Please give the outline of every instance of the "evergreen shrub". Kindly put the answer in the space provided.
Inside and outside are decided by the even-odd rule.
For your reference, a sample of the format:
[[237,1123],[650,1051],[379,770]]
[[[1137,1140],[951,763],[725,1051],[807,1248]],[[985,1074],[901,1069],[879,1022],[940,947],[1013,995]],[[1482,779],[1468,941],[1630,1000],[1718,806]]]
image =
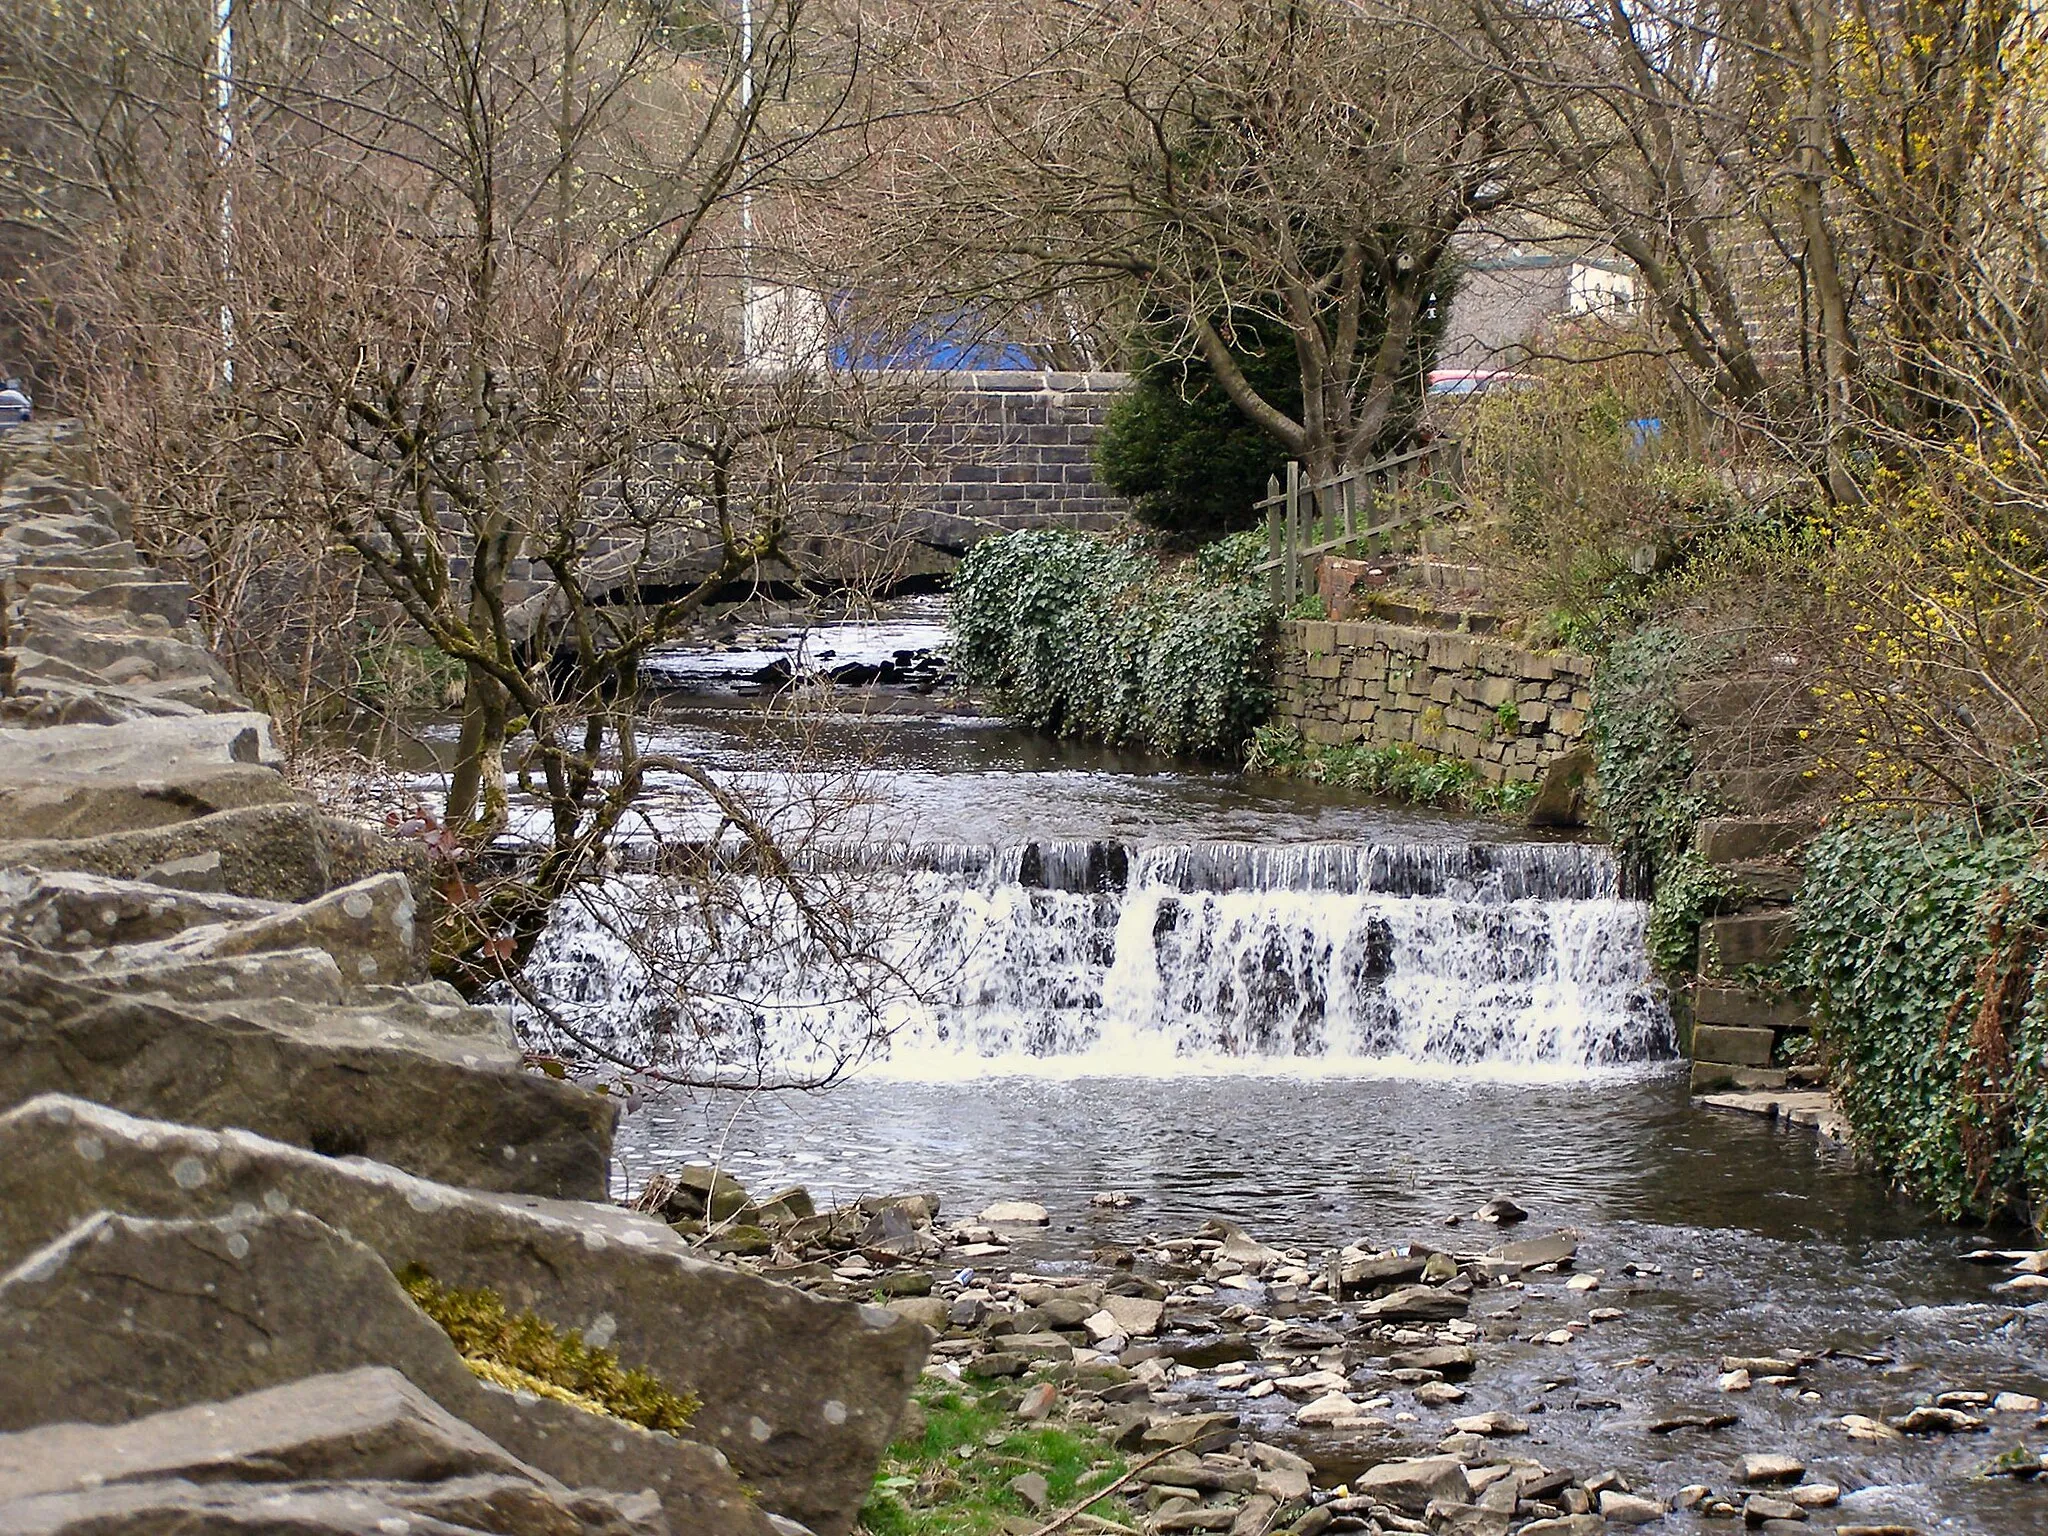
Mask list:
[[1871,816],[1828,829],[1807,848],[1798,906],[1799,942],[1782,979],[1808,989],[1820,1039],[1860,1153],[1901,1187],[1955,1217],[2041,1216],[2048,1191],[2048,878],[2040,835],[2030,827],[1984,830],[1960,815],[1912,821],[1902,816]]
[[968,681],[990,688],[1011,714],[1053,734],[1174,753],[1234,756],[1271,710],[1275,617],[1265,590],[1247,574],[1251,545],[1241,539],[1169,570],[1138,546],[1044,528],[983,541],[972,549],[955,575],[951,611],[954,665]]

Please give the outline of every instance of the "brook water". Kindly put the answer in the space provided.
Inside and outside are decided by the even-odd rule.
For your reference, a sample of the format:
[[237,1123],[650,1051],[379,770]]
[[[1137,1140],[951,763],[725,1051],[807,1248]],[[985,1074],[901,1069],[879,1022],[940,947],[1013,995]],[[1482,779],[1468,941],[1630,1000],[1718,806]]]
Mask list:
[[[802,752],[762,746],[750,693],[787,640],[748,636],[739,661],[676,657],[666,674],[692,691],[669,722],[679,744],[741,783],[835,784],[855,767],[868,817],[852,842],[821,833],[812,853],[859,854],[890,890],[888,964],[907,981],[888,1001],[887,1032],[829,1092],[666,1091],[624,1120],[616,1190],[629,1194],[655,1169],[712,1156],[752,1186],[803,1182],[822,1200],[930,1188],[959,1213],[1003,1197],[1041,1200],[1054,1225],[1008,1261],[1020,1267],[1076,1265],[1099,1242],[1181,1234],[1217,1214],[1282,1247],[1448,1241],[1444,1221],[1505,1190],[1533,1213],[1527,1230],[1578,1229],[1581,1267],[1607,1271],[1595,1301],[1627,1310],[1568,1349],[1516,1345],[1454,1413],[1504,1407],[1532,1417],[1531,1455],[1585,1472],[1612,1465],[1667,1495],[1691,1481],[1727,1488],[1743,1451],[1792,1451],[1850,1494],[1815,1525],[1891,1522],[1989,1536],[2048,1530],[2048,1491],[1972,1475],[2033,1421],[2000,1421],[1994,1433],[1876,1446],[1850,1441],[1834,1421],[1847,1412],[1882,1417],[1942,1389],[2048,1393],[2048,1319],[1991,1291],[2004,1272],[1961,1261],[1976,1239],[1895,1198],[1809,1134],[1692,1108],[1643,949],[1644,906],[1624,896],[1604,849],[1192,767],[1061,746],[906,695],[808,734]],[[777,943],[685,958],[714,998],[683,1018],[615,932],[621,918],[659,928],[669,875],[627,874],[608,915],[565,909],[534,965],[588,1038],[626,1055],[720,1034],[699,1069],[801,1076],[828,1064],[855,1008],[809,956]],[[1796,1391],[1717,1392],[1719,1355],[1829,1351]],[[1537,1278],[1521,1303],[1525,1334],[1584,1315],[1587,1298]],[[1679,1405],[1740,1413],[1733,1429],[1655,1436],[1648,1425]],[[709,833],[702,803],[678,784],[652,812],[664,829]],[[807,645],[877,664],[873,635]],[[1130,1211],[1090,1207],[1101,1189],[1139,1197]]]

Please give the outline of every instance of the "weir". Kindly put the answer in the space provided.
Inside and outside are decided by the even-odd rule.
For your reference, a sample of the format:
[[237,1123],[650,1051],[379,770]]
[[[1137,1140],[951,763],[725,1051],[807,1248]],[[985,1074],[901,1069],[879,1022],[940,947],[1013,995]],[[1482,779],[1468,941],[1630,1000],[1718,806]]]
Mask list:
[[[859,1002],[837,994],[825,957],[787,917],[781,943],[724,957],[705,941],[673,881],[653,873],[619,876],[595,899],[561,907],[527,971],[576,1036],[635,1062],[657,1059],[730,1073],[815,1071],[865,1035],[867,1069],[886,1076],[1165,1074],[1222,1070],[1420,1072],[1567,1077],[1671,1054],[1674,1034],[1644,950],[1645,904],[1625,898],[1612,856],[1602,847],[1565,843],[1401,842],[1274,844],[1038,840],[1011,844],[900,844],[845,851],[893,916],[882,965],[893,977]],[[680,969],[741,1003],[709,1017],[701,995],[686,1018],[671,1000]],[[548,1021],[529,1016],[522,1027],[547,1040]],[[574,1056],[579,1042],[557,1030],[553,1043]]]

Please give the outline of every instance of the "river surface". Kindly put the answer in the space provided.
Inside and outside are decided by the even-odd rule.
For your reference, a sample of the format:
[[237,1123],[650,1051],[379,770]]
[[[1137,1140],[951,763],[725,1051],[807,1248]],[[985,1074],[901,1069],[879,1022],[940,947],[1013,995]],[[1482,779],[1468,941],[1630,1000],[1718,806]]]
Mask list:
[[[853,799],[819,847],[860,843],[890,874],[893,961],[915,981],[825,1091],[658,1090],[621,1124],[616,1192],[630,1195],[653,1170],[713,1157],[752,1187],[805,1183],[822,1202],[929,1188],[958,1216],[1002,1197],[1044,1202],[1054,1223],[1009,1260],[1020,1267],[1073,1268],[1100,1242],[1186,1235],[1211,1215],[1312,1255],[1348,1242],[1484,1248],[1493,1233],[1444,1221],[1506,1191],[1532,1213],[1524,1233],[1575,1228],[1581,1268],[1605,1272],[1592,1298],[1533,1277],[1514,1329],[1525,1336],[1610,1304],[1627,1312],[1566,1348],[1510,1343],[1454,1413],[1504,1407],[1531,1417],[1534,1435],[1507,1447],[1586,1474],[1610,1465],[1667,1495],[1692,1482],[1729,1491],[1741,1452],[1793,1451],[1849,1495],[1814,1526],[1890,1522],[1982,1536],[2048,1532],[2048,1490],[1972,1474],[2033,1429],[2033,1415],[1994,1415],[1992,1432],[1877,1446],[1851,1441],[1835,1422],[1845,1412],[1883,1417],[1951,1388],[2048,1394],[2048,1306],[2029,1311],[1991,1290],[2005,1272],[1961,1259],[1981,1241],[1898,1199],[1808,1132],[1690,1106],[1663,1002],[1642,953],[1643,906],[1624,898],[1603,849],[1530,838],[1508,825],[1369,803],[1335,792],[1049,742],[908,690],[878,690],[858,713],[764,731],[755,677],[795,648],[786,633],[751,632],[729,666],[701,655],[671,658],[667,739],[760,795]],[[657,927],[664,876],[639,875],[611,913],[563,912],[534,965],[584,1033],[624,1056],[683,1049],[696,1070],[762,1075],[821,1062],[845,1036],[847,999],[819,982],[810,949],[793,937],[746,950],[716,973],[723,1000],[681,1013],[620,937],[620,912]],[[1794,1390],[1717,1391],[1721,1354],[1826,1353]],[[667,836],[715,831],[700,794],[672,783],[650,817]],[[1738,1412],[1734,1428],[1653,1436],[1648,1423],[1676,1406]],[[812,632],[802,645],[869,665],[916,646]],[[1138,1197],[1129,1211],[1090,1206],[1107,1189]],[[1482,1319],[1515,1293],[1487,1291],[1474,1310]],[[1712,1528],[1676,1514],[1661,1529]],[[722,1055],[705,1034],[744,1042]]]

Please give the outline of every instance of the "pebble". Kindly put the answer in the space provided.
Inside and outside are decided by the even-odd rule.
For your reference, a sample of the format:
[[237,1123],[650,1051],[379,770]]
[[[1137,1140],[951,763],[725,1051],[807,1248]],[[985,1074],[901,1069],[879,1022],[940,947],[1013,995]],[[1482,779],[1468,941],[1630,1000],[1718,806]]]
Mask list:
[[982,1210],[976,1219],[988,1225],[1039,1226],[1049,1225],[1050,1217],[1046,1208],[1034,1201],[997,1201]]
[[1809,1509],[1831,1507],[1840,1501],[1841,1491],[1838,1485],[1826,1482],[1802,1484],[1789,1490],[1788,1497],[1803,1508]]
[[1990,1405],[1994,1412],[2005,1413],[2036,1413],[2042,1410],[2043,1403],[2040,1397],[2006,1391],[1997,1393]]
[[1598,1289],[1600,1285],[1599,1277],[1592,1274],[1576,1274],[1567,1281],[1567,1289],[1576,1292],[1590,1292]]
[[1806,1468],[1804,1463],[1792,1456],[1773,1453],[1757,1453],[1742,1456],[1739,1469],[1741,1481],[1751,1484],[1797,1482],[1804,1476]]
[[1639,1525],[1663,1518],[1668,1509],[1661,1501],[1609,1489],[1600,1492],[1598,1506],[1600,1516],[1610,1522],[1627,1525]]
[[1838,1421],[1852,1439],[1877,1442],[1900,1440],[1901,1432],[1885,1424],[1862,1415],[1850,1414],[1844,1416]]
[[1745,1392],[1752,1389],[1752,1376],[1747,1370],[1731,1370],[1720,1376],[1717,1383],[1718,1389],[1724,1393]]

